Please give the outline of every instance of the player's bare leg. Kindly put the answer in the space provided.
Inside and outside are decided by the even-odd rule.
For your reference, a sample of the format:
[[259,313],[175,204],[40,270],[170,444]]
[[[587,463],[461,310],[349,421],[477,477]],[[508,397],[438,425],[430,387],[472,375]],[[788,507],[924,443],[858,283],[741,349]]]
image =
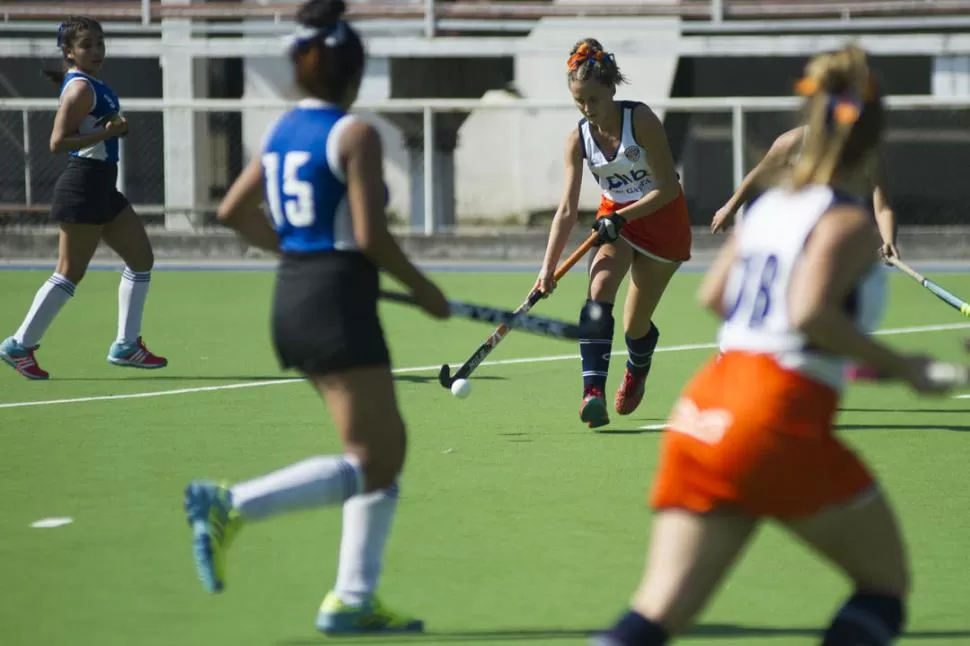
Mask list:
[[635,411],[641,401],[645,391],[645,384],[651,368],[653,355],[659,341],[660,331],[651,319],[671,279],[681,263],[668,263],[637,253],[632,261],[631,282],[626,301],[624,313],[624,326],[628,357],[624,377],[615,397],[615,410],[622,415],[627,415]]
[[651,532],[651,540],[644,579],[635,594],[629,610],[596,643],[600,646],[658,646],[665,643],[668,638],[683,631],[703,608],[728,570],[743,550],[756,526],[756,520],[727,511],[697,514],[683,510],[671,509],[660,511],[655,517]]

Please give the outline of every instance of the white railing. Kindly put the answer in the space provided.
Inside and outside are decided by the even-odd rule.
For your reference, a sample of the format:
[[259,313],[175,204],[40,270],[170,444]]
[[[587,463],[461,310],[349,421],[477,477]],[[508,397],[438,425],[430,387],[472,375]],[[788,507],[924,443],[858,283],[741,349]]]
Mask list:
[[[499,101],[472,99],[399,99],[357,102],[354,110],[382,114],[421,113],[423,118],[423,196],[435,196],[437,191],[434,159],[435,143],[434,114],[483,111],[576,111],[572,103],[556,100],[540,100],[510,98]],[[751,112],[794,111],[801,105],[801,99],[793,96],[776,97],[660,98],[646,102],[659,112],[731,113],[732,175],[733,186],[740,184],[745,173],[745,114]],[[290,107],[293,103],[277,100],[205,99],[182,100],[128,99],[123,106],[126,113],[165,113],[171,111],[211,113],[238,113],[244,116],[260,113],[278,113]],[[936,110],[970,111],[970,96],[948,97],[923,95],[919,96],[889,96],[886,102],[891,111]],[[57,108],[57,99],[22,99],[0,98],[0,113],[21,113],[24,132],[22,146],[25,156],[30,154],[29,115],[33,112],[54,112]],[[436,232],[434,209],[426,205],[424,209],[423,232],[430,235]],[[561,141],[548,143],[548,156],[559,165]],[[31,202],[31,171],[29,163],[25,163],[24,178],[29,206]],[[10,133],[0,132],[8,141]],[[124,177],[123,168],[119,175]]]
[[[435,37],[437,29],[469,29],[490,31],[528,28],[537,21],[547,17],[625,16],[634,17],[673,16],[719,28],[732,21],[810,20],[841,23],[880,18],[900,23],[932,17],[951,16],[970,13],[970,0],[804,0],[795,2],[751,0],[652,0],[643,2],[589,1],[557,4],[524,0],[517,2],[414,0],[350,0],[348,17],[355,21],[421,21],[426,37]],[[43,3],[21,0],[17,2],[0,2],[0,24],[30,20],[54,20],[73,13],[84,12],[102,19],[127,22],[130,26],[150,27],[167,18],[202,21],[215,20],[267,20],[277,24],[291,21],[300,2],[199,4],[165,3],[155,0],[134,0],[105,3],[86,2],[81,0]]]

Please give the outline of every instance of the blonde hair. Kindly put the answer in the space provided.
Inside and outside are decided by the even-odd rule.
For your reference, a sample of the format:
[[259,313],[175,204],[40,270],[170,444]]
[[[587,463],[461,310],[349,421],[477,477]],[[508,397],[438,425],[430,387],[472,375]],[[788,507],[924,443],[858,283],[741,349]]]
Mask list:
[[885,114],[880,94],[870,71],[866,52],[853,44],[839,50],[816,56],[806,66],[805,75],[796,85],[796,92],[806,98],[803,108],[803,124],[808,128],[803,136],[802,153],[791,172],[791,183],[795,189],[809,184],[829,184],[837,170],[850,167],[865,161],[868,153],[879,144],[885,124]]

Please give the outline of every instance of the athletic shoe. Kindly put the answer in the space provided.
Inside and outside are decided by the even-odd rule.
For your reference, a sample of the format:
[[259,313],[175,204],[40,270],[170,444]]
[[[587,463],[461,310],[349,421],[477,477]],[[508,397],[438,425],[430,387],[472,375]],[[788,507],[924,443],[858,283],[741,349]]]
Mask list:
[[590,387],[585,389],[580,411],[580,417],[581,421],[586,422],[589,428],[597,428],[605,425],[609,423],[609,419],[605,402],[603,391],[595,387]]
[[615,396],[615,408],[618,414],[623,415],[628,415],[634,412],[641,402],[644,395],[645,389],[646,375],[634,376],[627,367],[623,380]]
[[393,613],[381,604],[375,595],[359,606],[345,604],[332,590],[325,597],[319,610],[316,622],[316,629],[327,634],[345,634],[383,632],[423,632],[425,623],[421,620]]
[[242,524],[242,518],[231,506],[231,494],[227,488],[203,481],[193,481],[185,488],[184,507],[188,522],[192,529],[192,545],[197,574],[205,590],[211,593],[221,592],[225,584],[225,553]]
[[30,380],[47,380],[50,374],[39,367],[33,353],[38,349],[39,345],[28,348],[20,344],[13,337],[9,337],[0,344],[0,358],[19,373]]
[[123,342],[117,341],[111,346],[107,360],[114,365],[147,369],[157,369],[167,366],[167,359],[157,356],[148,350],[140,336],[135,342]]

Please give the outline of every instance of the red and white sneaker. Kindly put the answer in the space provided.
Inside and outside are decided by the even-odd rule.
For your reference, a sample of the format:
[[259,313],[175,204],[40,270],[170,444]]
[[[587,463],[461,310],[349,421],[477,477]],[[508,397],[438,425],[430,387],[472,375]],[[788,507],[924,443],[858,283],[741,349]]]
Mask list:
[[162,368],[168,365],[167,359],[156,355],[147,349],[141,337],[134,342],[116,342],[111,346],[107,360],[114,365],[147,369],[155,369]]
[[628,415],[634,412],[640,404],[644,395],[645,389],[646,375],[639,376],[632,374],[628,367],[625,372],[623,380],[615,396],[615,408],[618,414],[623,415]]
[[589,428],[596,428],[609,424],[609,419],[603,391],[596,387],[590,387],[585,389],[580,411],[580,417],[581,421],[586,422]]
[[37,364],[34,353],[39,346],[29,347],[23,346],[12,337],[8,337],[0,345],[0,360],[9,365],[26,378],[33,380],[45,380],[49,378],[49,373],[41,369]]

